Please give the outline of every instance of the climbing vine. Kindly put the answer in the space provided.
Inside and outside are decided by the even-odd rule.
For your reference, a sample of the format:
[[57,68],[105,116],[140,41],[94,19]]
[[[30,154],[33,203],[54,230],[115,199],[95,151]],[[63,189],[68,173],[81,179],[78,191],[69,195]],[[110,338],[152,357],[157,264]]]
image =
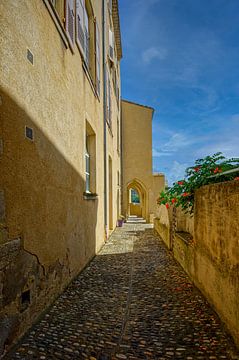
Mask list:
[[211,156],[207,156],[204,158],[196,160],[194,165],[186,169],[185,178],[174,183],[172,187],[168,187],[166,190],[161,192],[157,202],[159,205],[164,204],[168,208],[172,205],[181,206],[185,213],[193,213],[194,205],[194,194],[197,189],[204,185],[226,181],[235,180],[239,180],[239,158],[226,159],[221,152],[219,152]]

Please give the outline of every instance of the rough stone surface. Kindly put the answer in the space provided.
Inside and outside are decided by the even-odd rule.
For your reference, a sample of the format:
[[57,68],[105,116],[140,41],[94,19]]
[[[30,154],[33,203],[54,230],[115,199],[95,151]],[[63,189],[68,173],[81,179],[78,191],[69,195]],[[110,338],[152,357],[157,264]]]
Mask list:
[[0,246],[0,270],[4,269],[7,266],[11,263],[15,263],[15,259],[18,255],[21,249],[21,241],[20,239],[16,239],[11,241],[10,241]]
[[[0,221],[2,221],[4,219],[5,215],[5,206],[4,191],[2,190],[0,190]],[[2,139],[0,139],[0,156],[2,153]]]
[[99,254],[58,299],[51,308],[4,359],[91,359],[106,360],[129,359],[133,360],[146,359],[238,359],[239,355],[229,335],[225,332],[221,323],[201,294],[191,283],[189,279],[180,266],[174,260],[159,237],[157,237],[150,225],[140,224],[125,224],[122,228],[118,228]]

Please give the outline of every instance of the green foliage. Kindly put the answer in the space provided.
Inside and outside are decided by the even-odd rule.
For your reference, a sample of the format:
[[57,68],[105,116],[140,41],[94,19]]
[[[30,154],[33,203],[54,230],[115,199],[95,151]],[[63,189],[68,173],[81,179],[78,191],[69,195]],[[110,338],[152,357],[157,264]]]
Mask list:
[[[238,171],[239,163],[239,158],[227,159],[219,152],[211,156],[206,156],[205,158],[196,160],[195,165],[186,169],[185,178],[173,184],[173,186],[168,188],[160,193],[160,197],[157,199],[158,204],[164,204],[168,209],[171,204],[177,206],[181,206],[186,213],[193,213],[194,203],[194,196],[196,189],[197,189],[204,185],[226,181],[229,181],[234,179],[239,180],[239,169]],[[235,171],[231,172],[229,171],[235,169]]]

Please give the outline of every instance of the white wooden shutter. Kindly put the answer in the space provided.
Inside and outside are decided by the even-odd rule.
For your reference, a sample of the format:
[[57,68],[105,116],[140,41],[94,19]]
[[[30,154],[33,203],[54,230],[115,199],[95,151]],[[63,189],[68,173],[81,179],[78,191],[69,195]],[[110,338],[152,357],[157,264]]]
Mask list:
[[89,68],[90,56],[90,46],[89,29],[89,22],[88,15],[85,7],[84,10],[84,16],[85,38],[85,61],[88,68]]
[[85,4],[85,0],[76,0],[76,40],[82,54],[85,59],[85,39],[84,22]]
[[112,61],[114,61],[114,34],[111,30],[110,28],[109,31],[109,56]]
[[96,21],[95,22],[95,40],[96,58],[96,65],[95,63],[96,69],[96,91],[99,97],[100,95],[100,34],[98,25]]
[[72,46],[73,46],[75,39],[75,0],[66,0],[66,31],[69,37],[70,42]]

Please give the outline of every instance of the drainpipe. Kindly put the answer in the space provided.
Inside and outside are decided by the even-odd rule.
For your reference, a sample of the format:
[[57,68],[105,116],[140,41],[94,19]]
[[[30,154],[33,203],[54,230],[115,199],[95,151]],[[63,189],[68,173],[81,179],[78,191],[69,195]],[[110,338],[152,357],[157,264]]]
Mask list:
[[106,123],[107,119],[107,87],[106,80],[107,78],[106,73],[107,69],[106,62],[107,61],[105,47],[106,41],[106,5],[105,0],[103,0],[102,3],[102,42],[103,70],[103,106],[104,136],[103,140],[104,142],[104,217],[105,235],[107,240],[108,228],[108,221],[107,206],[108,202],[107,175],[107,127]]

